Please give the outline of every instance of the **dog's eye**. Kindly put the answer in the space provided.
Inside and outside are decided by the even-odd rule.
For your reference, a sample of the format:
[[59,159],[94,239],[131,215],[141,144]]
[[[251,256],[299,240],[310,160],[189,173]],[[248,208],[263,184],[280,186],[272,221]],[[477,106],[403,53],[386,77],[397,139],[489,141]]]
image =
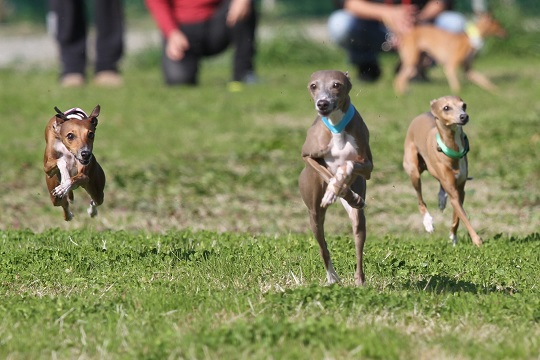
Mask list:
[[94,139],[95,134],[93,132],[89,132],[87,135],[88,139]]
[[71,133],[68,133],[66,137],[67,137],[67,139],[71,141],[75,139],[75,135]]
[[468,106],[464,103],[462,107],[463,111],[466,111],[467,107]]
[[315,83],[311,83],[310,85],[310,89],[313,90],[314,90],[318,87],[317,86]]
[[450,107],[448,106],[444,106],[443,109],[445,111],[449,111],[450,109]]
[[333,87],[334,89],[338,89],[341,88],[342,84],[337,82],[335,82],[334,84],[333,82]]

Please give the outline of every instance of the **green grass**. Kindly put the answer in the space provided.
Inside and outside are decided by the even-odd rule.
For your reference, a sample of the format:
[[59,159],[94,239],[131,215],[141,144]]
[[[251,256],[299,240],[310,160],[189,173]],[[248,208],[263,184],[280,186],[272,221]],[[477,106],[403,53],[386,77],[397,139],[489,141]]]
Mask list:
[[3,233],[0,266],[2,290],[0,336],[2,340],[0,355],[15,358],[165,358],[170,356],[178,358],[381,358],[388,359],[411,358],[536,358],[540,349],[540,301],[537,276],[540,250],[540,237],[536,235],[519,238],[495,237],[480,250],[472,246],[453,247],[439,239],[378,238],[368,242],[366,249],[366,269],[369,284],[364,288],[353,288],[354,254],[350,240],[343,236],[329,236],[338,271],[344,276],[344,286],[323,287],[320,261],[315,243],[299,233],[276,237],[229,233],[179,231],[147,235],[141,233],[50,230],[39,234],[22,231]]
[[[458,247],[452,247],[447,237],[451,214],[436,211],[437,184],[425,174],[424,193],[437,225],[434,235],[424,234],[413,191],[401,167],[403,137],[411,118],[428,109],[429,100],[450,93],[440,68],[431,70],[431,84],[413,84],[409,95],[397,99],[391,88],[394,54],[383,57],[384,78],[376,84],[363,84],[353,79],[352,99],[370,129],[375,168],[368,186],[368,239],[365,251],[367,287],[353,288],[354,249],[345,212],[337,206],[328,213],[327,228],[329,247],[344,286],[324,286],[324,272],[316,242],[308,231],[306,211],[298,196],[296,179],[303,165],[299,153],[307,130],[315,115],[305,86],[312,72],[326,67],[354,71],[338,49],[294,39],[262,44],[257,66],[262,82],[239,93],[226,92],[230,71],[230,54],[204,62],[199,88],[166,88],[161,82],[158,51],[152,50],[126,60],[124,67],[126,86],[120,89],[85,88],[72,90],[58,88],[55,70],[0,69],[0,107],[3,122],[0,138],[0,357],[14,359],[55,358],[149,358],[217,358],[536,359],[540,356],[540,307],[539,166],[538,157],[540,107],[536,93],[539,76],[536,57],[489,51],[481,55],[475,66],[501,87],[497,95],[489,94],[464,81],[462,94],[472,119],[465,129],[471,142],[470,171],[475,180],[468,183],[465,208],[486,245],[477,250],[461,228]],[[74,220],[65,224],[60,210],[49,203],[42,167],[43,130],[56,105],[62,109],[77,106],[89,111],[99,102],[102,107],[94,151],[107,175],[106,197],[97,219],[86,218],[87,197],[82,190],[75,191]]]

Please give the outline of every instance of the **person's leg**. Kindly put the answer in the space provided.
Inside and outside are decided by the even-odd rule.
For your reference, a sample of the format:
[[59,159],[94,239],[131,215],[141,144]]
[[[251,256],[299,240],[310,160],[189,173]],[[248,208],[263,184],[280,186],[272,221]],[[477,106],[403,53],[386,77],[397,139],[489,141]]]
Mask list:
[[360,78],[367,81],[376,81],[380,75],[380,68],[378,62],[378,55],[381,50],[381,46],[385,42],[387,33],[386,29],[380,22],[360,19],[343,10],[338,10],[331,14],[328,23],[330,38],[339,45],[348,51],[350,62],[358,66],[360,73]]
[[118,72],[118,63],[123,54],[124,21],[123,14],[123,7],[122,0],[94,0],[95,12],[95,21],[97,33],[96,44],[96,55],[95,72],[98,73],[104,71]]
[[61,71],[61,76],[63,77],[68,74],[73,75],[78,75],[83,82],[86,64],[86,45],[87,25],[85,15],[85,8],[83,0],[49,0],[49,6],[52,13],[52,30],[58,43],[60,49]]
[[166,56],[166,44],[165,39],[163,42],[162,67],[165,83],[168,85],[196,85],[198,81],[199,62],[204,53],[204,40],[206,36],[206,31],[204,22],[195,24],[183,25],[181,29],[188,39],[190,44],[189,48],[185,53],[183,58],[178,61],[172,60]]
[[447,31],[455,33],[459,33],[465,31],[466,23],[466,19],[464,15],[458,12],[454,11],[444,11],[435,18],[434,23],[435,26]]
[[232,28],[226,25],[226,19],[230,4],[230,0],[223,2],[212,17],[207,24],[208,35],[206,39],[205,47],[204,51],[206,55],[214,55],[222,52],[231,44],[235,47],[233,62],[233,81],[237,81],[250,82],[254,80],[254,66],[253,62],[255,54],[255,33],[257,22],[257,15],[255,7],[251,1],[251,12],[246,18],[239,21]]

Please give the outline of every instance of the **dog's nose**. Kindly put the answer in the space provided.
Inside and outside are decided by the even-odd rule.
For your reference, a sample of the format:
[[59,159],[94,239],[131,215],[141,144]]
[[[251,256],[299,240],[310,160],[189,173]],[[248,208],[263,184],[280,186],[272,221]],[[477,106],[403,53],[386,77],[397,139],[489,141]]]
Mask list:
[[460,116],[460,120],[462,124],[466,124],[469,120],[469,118],[468,114],[461,114]]
[[91,156],[91,152],[86,150],[81,152],[81,156],[84,160],[88,160]]
[[327,100],[318,100],[316,106],[317,104],[317,108],[322,111],[328,110],[329,106],[330,106],[330,102]]

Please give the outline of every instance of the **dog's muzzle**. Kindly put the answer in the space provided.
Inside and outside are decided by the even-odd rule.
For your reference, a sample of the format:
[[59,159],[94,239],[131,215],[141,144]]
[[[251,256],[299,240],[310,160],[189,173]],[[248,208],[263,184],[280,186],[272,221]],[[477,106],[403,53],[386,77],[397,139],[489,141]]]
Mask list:
[[469,122],[469,118],[468,114],[461,114],[459,118],[460,120],[460,125],[465,125]]
[[334,106],[332,106],[332,102],[326,99],[319,99],[321,100],[317,100],[316,105],[317,111],[318,111],[320,115],[325,116],[329,115],[334,110]]
[[88,165],[90,162],[92,158],[92,152],[90,151],[85,150],[80,152],[80,156],[78,157],[77,158],[79,162],[83,165]]

